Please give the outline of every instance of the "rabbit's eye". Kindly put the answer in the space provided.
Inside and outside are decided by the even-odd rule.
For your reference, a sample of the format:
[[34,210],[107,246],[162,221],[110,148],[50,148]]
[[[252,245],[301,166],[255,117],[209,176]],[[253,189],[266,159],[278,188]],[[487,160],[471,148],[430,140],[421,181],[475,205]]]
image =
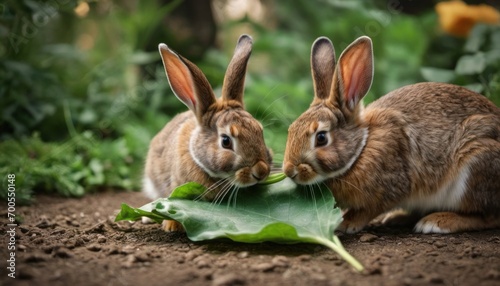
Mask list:
[[226,135],[222,135],[221,138],[221,146],[226,149],[232,149],[233,146],[232,141],[230,137]]
[[325,146],[328,142],[328,138],[325,131],[321,131],[323,132],[318,132],[316,135],[316,144],[315,142],[316,147]]

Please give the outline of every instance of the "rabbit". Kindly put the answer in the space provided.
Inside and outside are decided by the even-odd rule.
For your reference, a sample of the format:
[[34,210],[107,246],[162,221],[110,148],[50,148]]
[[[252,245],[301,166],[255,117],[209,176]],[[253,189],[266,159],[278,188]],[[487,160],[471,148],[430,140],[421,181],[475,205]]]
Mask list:
[[[218,195],[222,196],[233,187],[247,187],[262,181],[268,177],[272,160],[271,155],[265,144],[263,134],[263,126],[244,109],[243,97],[246,68],[252,47],[252,37],[243,34],[239,39],[224,78],[221,98],[216,98],[208,81],[200,69],[188,60],[181,56],[164,44],[159,44],[159,50],[170,86],[177,98],[190,109],[175,116],[151,141],[145,164],[143,192],[151,199],[169,195],[174,188],[182,184],[193,181],[208,187],[205,199],[212,200]],[[167,221],[162,225],[166,231],[182,230],[181,225],[174,221]]]
[[320,37],[313,43],[311,51],[311,67],[315,93],[310,107],[289,126],[283,164],[283,172],[298,184],[327,184],[342,211],[344,219],[338,229],[342,233],[357,233],[378,216],[386,214],[386,222],[391,222],[391,211],[404,210],[408,217],[416,217],[414,231],[418,233],[451,233],[500,227],[500,109],[484,96],[462,87],[450,84],[426,82],[401,87],[376,100],[364,108],[362,99],[371,87],[373,75],[373,55],[371,38],[364,36],[357,39],[344,50],[336,63],[334,47],[328,38]]

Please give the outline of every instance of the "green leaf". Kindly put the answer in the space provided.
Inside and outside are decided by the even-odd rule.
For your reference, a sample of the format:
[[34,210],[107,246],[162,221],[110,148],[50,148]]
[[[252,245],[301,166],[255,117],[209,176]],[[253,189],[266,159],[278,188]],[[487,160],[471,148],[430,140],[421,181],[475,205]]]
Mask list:
[[492,65],[493,65],[497,62],[500,61],[500,49],[498,50],[492,50],[485,53],[485,59],[489,66]]
[[201,195],[205,192],[206,188],[202,185],[193,182],[189,182],[187,183],[182,185],[176,188],[169,197],[171,199],[177,198],[180,199],[194,200],[201,197]]
[[489,31],[489,26],[484,24],[478,24],[473,27],[473,28],[465,44],[464,49],[466,52],[470,52],[474,53],[479,51],[486,41],[486,38]]
[[484,53],[480,52],[477,53],[473,55],[465,55],[460,58],[457,63],[455,70],[457,74],[464,75],[479,74],[485,70],[486,66],[486,61]]
[[[158,223],[162,223],[162,221],[166,219],[171,219],[164,216],[165,215],[160,215],[153,212],[153,207],[149,210],[144,210],[141,208],[133,208],[125,204],[121,204],[121,210],[118,214],[115,219],[115,222],[125,220],[131,220],[133,221],[141,219],[143,216],[151,218],[154,221]],[[152,207],[155,203],[151,203],[143,207],[145,207],[151,205]]]
[[479,83],[471,83],[473,84],[464,85],[465,88],[469,88],[468,89],[473,91],[479,93],[483,92],[484,88],[483,84]]
[[212,202],[187,199],[195,197],[200,198],[200,192],[203,187],[195,183],[189,183],[181,186],[174,191],[171,197],[157,200],[140,208],[138,212],[134,212],[127,206],[122,205],[122,212],[117,216],[117,220],[135,220],[143,216],[149,217],[156,221],[161,217],[175,220],[182,224],[189,238],[194,241],[198,241],[222,238],[228,238],[236,242],[255,243],[266,241],[281,243],[317,243],[329,247],[338,253],[359,271],[363,269],[362,265],[346,252],[344,248],[335,240],[334,231],[342,221],[342,214],[340,209],[335,207],[335,201],[329,189],[323,186],[315,187],[295,185],[291,180],[286,179],[277,183],[268,185],[257,185],[250,188],[241,189],[232,194],[228,194],[224,200],[216,200]]
[[424,79],[428,81],[439,82],[446,82],[446,83],[450,82],[454,80],[456,76],[454,71],[453,70],[449,70],[430,67],[422,67],[421,69],[421,73]]
[[490,49],[493,50],[500,49],[500,27],[498,26],[490,26],[492,30],[492,31],[490,35]]
[[288,224],[280,222],[270,223],[272,224],[267,225],[258,232],[254,233],[243,233],[237,234],[231,233],[227,233],[227,237],[234,241],[253,243],[259,242],[270,241],[284,243],[288,243],[292,242],[301,241],[296,229],[292,226]]

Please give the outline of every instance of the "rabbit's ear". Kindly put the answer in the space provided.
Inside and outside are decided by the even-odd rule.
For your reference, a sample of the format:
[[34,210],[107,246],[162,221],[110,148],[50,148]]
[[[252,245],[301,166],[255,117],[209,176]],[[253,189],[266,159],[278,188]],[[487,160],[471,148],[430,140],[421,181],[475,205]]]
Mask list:
[[344,50],[339,59],[334,78],[334,86],[331,95],[332,100],[339,103],[351,111],[355,109],[359,102],[366,94],[369,90],[371,86],[373,77],[373,59],[372,42],[369,37],[363,36],[356,40]]
[[316,39],[312,46],[311,51],[311,69],[314,86],[315,98],[321,100],[327,99],[330,93],[336,63],[334,47],[332,43],[327,37],[321,37]]
[[159,44],[159,49],[169,83],[175,95],[194,112],[200,122],[202,116],[212,104],[216,102],[216,98],[208,81],[200,69],[195,65],[172,50],[167,45],[163,44]]
[[232,59],[229,64],[225,74],[222,90],[222,100],[235,100],[243,104],[243,98],[244,86],[247,63],[252,51],[252,38],[247,35],[241,35],[237,43]]

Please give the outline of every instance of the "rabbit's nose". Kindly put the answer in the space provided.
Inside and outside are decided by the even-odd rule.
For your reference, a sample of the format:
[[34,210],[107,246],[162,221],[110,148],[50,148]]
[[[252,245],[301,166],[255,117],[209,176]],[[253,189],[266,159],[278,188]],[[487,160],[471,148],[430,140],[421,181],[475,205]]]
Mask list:
[[270,168],[269,167],[265,162],[261,161],[258,161],[252,168],[252,177],[256,179],[257,181],[261,181],[265,179],[266,179],[270,172]]
[[298,173],[296,167],[296,166],[289,162],[286,162],[283,167],[283,170],[286,176],[292,178],[292,179],[296,177]]
[[253,173],[252,172],[252,177],[256,179],[258,181],[260,181],[264,179],[265,177],[266,176],[261,176],[257,174]]

